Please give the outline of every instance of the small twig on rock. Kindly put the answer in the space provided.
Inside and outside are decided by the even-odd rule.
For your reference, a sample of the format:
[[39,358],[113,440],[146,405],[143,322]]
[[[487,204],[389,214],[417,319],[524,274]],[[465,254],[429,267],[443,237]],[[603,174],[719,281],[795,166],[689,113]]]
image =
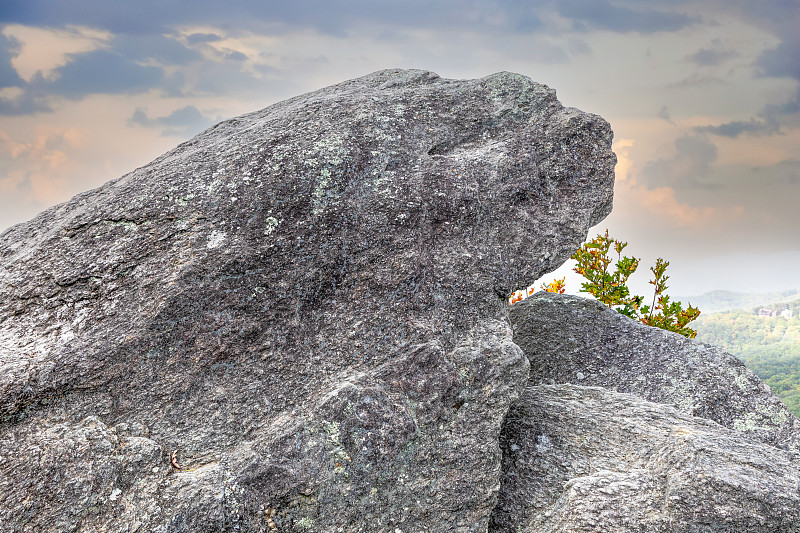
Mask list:
[[174,469],[179,471],[182,469],[177,460],[177,449],[170,454],[170,460],[171,464]]

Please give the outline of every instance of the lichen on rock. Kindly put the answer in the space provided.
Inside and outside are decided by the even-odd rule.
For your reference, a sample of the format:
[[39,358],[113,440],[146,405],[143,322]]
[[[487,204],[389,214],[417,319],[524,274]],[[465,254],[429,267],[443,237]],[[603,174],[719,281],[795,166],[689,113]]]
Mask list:
[[[49,210],[0,234],[0,441],[14,444],[0,448],[0,530],[71,531],[251,531],[485,531],[497,497],[501,460],[499,436],[503,418],[528,379],[528,361],[511,339],[504,302],[510,290],[558,267],[611,209],[614,162],[611,127],[600,117],[561,106],[552,89],[517,74],[500,73],[476,80],[446,80],[426,71],[385,70],[301,96],[218,124],[143,167]],[[53,430],[79,444],[74,454],[57,454]],[[81,491],[63,492],[69,476]],[[79,421],[94,420],[91,432]]]

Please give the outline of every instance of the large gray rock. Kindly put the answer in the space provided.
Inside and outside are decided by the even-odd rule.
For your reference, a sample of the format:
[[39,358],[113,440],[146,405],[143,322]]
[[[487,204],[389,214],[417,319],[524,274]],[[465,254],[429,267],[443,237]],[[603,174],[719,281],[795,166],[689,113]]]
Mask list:
[[606,307],[597,301],[574,296],[542,292],[510,307],[509,314],[514,330],[514,342],[522,348],[531,363],[530,383],[535,384],[573,383],[584,386],[597,386],[635,395],[650,401],[674,406],[684,413],[707,419],[779,448],[800,451],[800,422],[757,376],[740,361],[720,348],[688,339],[678,334],[646,326]]
[[[215,126],[144,167],[48,211],[0,235],[0,525],[2,531],[485,531],[499,488],[501,454],[498,442],[502,419],[528,379],[528,361],[512,340],[504,315],[507,293],[561,264],[611,208],[614,157],[609,125],[599,117],[561,106],[551,89],[507,72],[471,81],[444,80],[427,71],[384,71],[292,99]],[[172,469],[171,454],[182,468]]]
[[636,322],[594,300],[542,292],[509,308],[515,340],[531,362],[529,385],[521,399],[512,405],[501,432],[503,455],[501,490],[489,531],[545,533],[550,532],[800,532],[800,423],[762,382],[737,359],[717,348]]
[[746,435],[701,418],[689,416],[670,406],[644,401],[638,397],[601,388],[561,384],[528,387],[508,417],[503,433],[503,495],[492,517],[491,531],[517,533],[620,532],[675,533],[679,532],[794,533],[800,531],[800,456],[753,440]]

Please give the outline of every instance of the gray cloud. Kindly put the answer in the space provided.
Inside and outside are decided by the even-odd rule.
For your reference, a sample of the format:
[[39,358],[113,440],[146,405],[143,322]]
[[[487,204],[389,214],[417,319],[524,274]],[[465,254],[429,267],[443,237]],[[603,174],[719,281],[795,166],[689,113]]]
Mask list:
[[718,48],[704,48],[686,57],[687,60],[701,67],[717,66],[738,55],[735,51]]
[[11,63],[11,59],[17,55],[21,44],[12,38],[0,33],[0,88],[16,87],[24,89],[21,94],[11,97],[0,97],[0,116],[16,116],[51,111],[50,107],[45,100],[45,94],[34,88],[28,88],[28,84],[20,77]]
[[20,46],[16,40],[5,36],[4,34],[0,33],[0,88],[9,87],[19,87],[24,83],[12,65],[11,60],[19,50]]
[[185,96],[184,89],[186,85],[186,78],[182,70],[178,70],[166,76],[161,86],[164,96],[174,98],[180,98]]
[[[188,9],[183,3],[155,0],[140,0],[124,3],[95,0],[74,0],[68,4],[60,0],[4,0],[5,4],[0,16],[0,23],[14,23],[58,27],[68,24],[83,25],[110,30],[116,34],[153,35],[166,33],[172,26],[179,24],[212,24],[231,32],[244,30],[259,31],[268,26],[273,31],[281,31],[280,26],[311,28],[321,33],[345,37],[357,27],[377,25],[424,28],[527,34],[545,30],[546,26],[538,14],[554,7],[561,16],[575,21],[576,29],[591,28],[622,32],[650,33],[679,30],[697,23],[700,19],[674,10],[675,3],[653,2],[657,7],[631,8],[613,4],[607,0],[510,0],[501,2],[482,0],[441,0],[435,3],[424,0],[408,0],[398,3],[351,0],[344,6],[339,2],[320,2],[313,0],[296,0],[292,2],[273,0],[242,0],[224,3],[213,0],[195,0]],[[214,34],[195,34],[188,40],[191,45],[214,40]]]
[[114,37],[112,42],[113,50],[121,56],[133,61],[142,62],[155,62],[166,65],[179,66],[186,65],[194,61],[202,60],[202,54],[195,50],[188,48],[176,40],[165,35],[137,35],[121,34]]
[[800,185],[800,159],[796,158],[791,158],[780,162],[769,167],[754,167],[750,169],[754,173],[764,172],[770,178],[773,183],[779,184]]
[[592,55],[592,49],[585,40],[578,38],[570,38],[568,44],[568,49],[571,55]]
[[650,187],[659,187],[663,186],[672,187],[676,189],[694,189],[699,188],[706,189],[715,188],[716,185],[704,182],[702,178],[710,174],[713,165],[717,158],[718,151],[716,146],[705,138],[697,136],[685,136],[674,140],[675,152],[674,156],[662,158],[647,163],[641,172],[640,181]]
[[222,39],[222,37],[216,34],[212,33],[194,33],[186,37],[188,44],[193,45],[201,44],[218,41]]
[[636,32],[644,34],[667,31],[676,31],[701,22],[700,18],[690,16],[686,14],[646,8],[637,10],[616,6],[605,0],[561,0],[556,3],[556,8],[561,16],[574,20],[580,23],[575,29],[590,28],[608,30],[621,33]]
[[104,2],[100,0],[76,0],[67,4],[60,0],[4,0],[4,6],[0,16],[0,23],[17,23],[38,26],[62,26],[66,24],[80,24],[126,34],[162,34],[171,26],[177,24],[210,24],[231,30],[244,30],[279,24],[313,28],[322,33],[344,37],[354,26],[365,23],[384,23],[398,25],[468,29],[475,29],[501,25],[504,29],[522,33],[536,31],[544,26],[535,11],[545,2],[528,2],[521,0],[511,0],[501,3],[476,0],[443,0],[433,3],[423,0],[408,0],[402,3],[378,3],[368,0],[350,0],[345,7],[337,2],[320,2],[312,0],[296,0],[292,3],[275,0],[242,0],[224,3],[213,0],[197,0],[187,7],[184,3],[155,0],[138,0],[134,2]]
[[796,124],[800,110],[800,85],[798,85],[795,94],[785,102],[765,105],[759,113],[757,118],[752,118],[746,121],[734,121],[715,126],[706,126],[696,127],[694,131],[733,138],[745,134],[754,136],[783,134],[782,126],[787,125],[793,128],[792,119]]
[[747,0],[734,0],[731,6],[740,10],[746,20],[764,28],[781,40],[775,48],[763,52],[756,60],[755,66],[760,75],[771,77],[788,77],[800,81],[800,31],[798,31],[797,22],[800,17],[800,3],[795,0],[762,0],[758,2],[754,2]]
[[74,100],[78,100],[89,94],[117,94],[142,92],[159,86],[163,78],[161,68],[140,65],[130,58],[109,50],[96,50],[91,52],[72,55],[69,62],[53,71],[54,78],[45,78],[39,73],[33,77],[30,85],[44,93],[56,94]]
[[706,126],[696,127],[695,131],[702,133],[709,133],[720,136],[732,138],[736,138],[743,134],[756,135],[769,135],[779,133],[780,129],[776,121],[772,121],[751,119],[747,121],[734,121],[715,126]]
[[[210,0],[199,0],[190,7],[157,0],[141,0],[134,3],[110,3],[97,0],[76,0],[68,6],[57,0],[4,0],[0,23],[14,23],[56,28],[77,24],[111,31],[110,48],[69,55],[67,63],[53,70],[47,77],[37,73],[29,84],[19,79],[9,61],[13,43],[7,39],[0,43],[0,83],[24,88],[25,94],[14,99],[0,99],[0,114],[24,114],[48,110],[47,102],[52,95],[78,100],[90,94],[138,93],[159,87],[168,96],[257,94],[273,82],[277,72],[266,66],[245,73],[242,63],[247,57],[241,51],[228,50],[222,63],[206,62],[197,47],[221,39],[221,35],[213,32],[191,34],[183,44],[172,37],[176,25],[203,24],[214,25],[227,35],[235,35],[247,30],[260,34],[277,34],[308,27],[325,34],[344,37],[356,27],[385,25],[393,27],[452,29],[463,31],[531,33],[543,27],[535,5],[522,0],[512,0],[500,4],[478,0],[445,0],[432,4],[423,0],[410,0],[402,5],[376,3],[366,0],[353,0],[346,9],[337,3],[300,0],[290,3],[266,0],[246,0],[225,4]],[[568,55],[556,45],[540,51],[550,63],[568,61]]]
[[735,138],[742,134],[755,135],[768,135],[781,134],[783,127],[796,127],[800,110],[800,33],[795,25],[800,17],[800,3],[794,0],[765,0],[757,3],[741,1],[734,2],[733,6],[740,10],[752,22],[768,30],[781,40],[775,48],[764,51],[755,61],[754,66],[757,75],[763,77],[788,78],[795,80],[798,84],[796,93],[786,101],[766,104],[756,117],[743,121],[735,121],[715,126],[696,127],[696,131]]
[[219,121],[220,118],[213,119],[204,115],[195,106],[185,106],[163,117],[149,118],[143,108],[137,108],[132,116],[128,119],[128,125],[136,125],[140,126],[162,128],[161,135],[163,136],[190,137],[205,129],[214,123]]
[[247,57],[244,53],[237,51],[233,51],[226,53],[225,60],[240,61],[244,61],[248,58]]
[[742,18],[750,23],[755,24],[767,30],[777,36],[784,42],[797,42],[800,37],[797,31],[797,18],[800,13],[800,4],[795,0],[761,0],[757,2],[750,0],[728,0],[725,7],[732,12],[738,12]]
[[786,102],[775,104],[767,104],[762,112],[764,116],[771,118],[781,116],[794,115],[800,113],[800,86],[799,84],[795,95]]
[[52,109],[44,97],[37,96],[31,92],[27,92],[15,98],[6,98],[0,97],[0,115],[11,116],[27,115],[42,112],[51,112]]
[[662,105],[662,106],[657,116],[662,119],[669,123],[674,124],[674,123],[671,118],[670,110],[669,109],[666,105]]
[[17,86],[23,89],[23,94],[13,98],[0,98],[0,115],[20,115],[52,110],[47,102],[50,96],[60,96],[73,100],[79,100],[90,94],[111,94],[136,93],[159,87],[164,78],[161,68],[151,63],[173,66],[183,66],[203,59],[201,54],[166,36],[160,35],[147,36],[124,34],[116,36],[109,43],[113,48],[67,55],[67,63],[55,69],[46,77],[38,71],[28,83],[20,79],[9,61],[18,44],[0,33],[0,87]]
[[[263,94],[274,83],[279,83],[274,79],[280,75],[281,71],[270,66],[262,65],[257,70],[265,76],[259,77],[242,69],[242,62],[228,60],[221,62],[209,62],[196,64],[182,70],[180,78],[184,82],[179,86],[176,79],[174,88],[180,91],[185,96],[203,96],[223,94],[240,97],[256,97]],[[279,82],[286,83],[286,79]]]
[[762,75],[774,77],[788,77],[800,80],[800,36],[793,36],[793,41],[782,41],[775,49],[765,51],[756,61],[756,65]]

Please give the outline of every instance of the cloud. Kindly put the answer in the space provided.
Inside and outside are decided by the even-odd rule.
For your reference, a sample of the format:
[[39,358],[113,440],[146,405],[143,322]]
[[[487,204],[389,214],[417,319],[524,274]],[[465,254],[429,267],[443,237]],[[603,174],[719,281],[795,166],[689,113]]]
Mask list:
[[717,66],[732,58],[738,56],[737,52],[731,50],[727,50],[714,47],[716,48],[703,48],[694,53],[687,56],[686,60],[690,61],[698,66],[703,67]]
[[27,115],[42,112],[51,112],[52,109],[43,96],[31,91],[23,91],[19,94],[11,96],[0,96],[0,116],[14,116]]
[[11,59],[19,52],[20,44],[17,40],[0,32],[0,88],[11,87],[18,87],[23,85],[23,81],[18,74],[16,70],[11,63]]
[[697,207],[678,202],[675,189],[671,187],[658,187],[654,189],[649,189],[645,187],[633,187],[631,193],[636,199],[636,203],[656,217],[669,220],[673,225],[681,227],[691,227],[709,223],[717,214],[717,210],[712,207]]
[[711,172],[713,163],[717,160],[718,152],[717,147],[705,138],[697,136],[683,136],[674,141],[675,151],[674,155],[649,162],[644,167],[641,172],[639,181],[646,186],[659,188],[668,187],[680,189],[713,188],[717,186],[705,183],[700,179]]
[[113,50],[121,56],[137,62],[142,63],[176,66],[183,66],[202,59],[202,54],[184,45],[176,39],[166,35],[130,35],[123,34],[115,36],[113,43]]
[[70,151],[82,145],[83,137],[79,130],[72,128],[57,129],[51,128],[39,128],[33,138],[26,142],[14,142],[4,132],[0,132],[0,154],[5,163],[4,168],[0,169],[0,193],[24,198],[26,203],[39,208],[64,200],[68,187],[68,174],[75,169],[75,162],[67,155]]
[[196,107],[189,105],[174,111],[168,115],[162,117],[152,118],[148,117],[145,110],[138,107],[128,121],[128,125],[137,125],[147,127],[155,127],[162,128],[161,136],[172,136],[186,138],[194,135],[216,122],[220,121],[220,118],[213,119],[202,114]]
[[714,126],[710,125],[693,128],[700,133],[707,133],[732,138],[736,138],[744,134],[752,136],[777,135],[785,133],[782,127],[788,123],[791,129],[791,119],[800,113],[800,85],[798,85],[795,94],[785,102],[774,104],[766,104],[758,114],[758,118],[754,118],[744,121],[733,121]]
[[789,77],[795,79],[800,80],[800,37],[793,36],[793,40],[781,42],[776,48],[764,51],[755,62],[761,75],[773,77]]
[[763,109],[762,114],[769,119],[776,119],[782,116],[794,115],[800,113],[800,86],[799,84],[793,97],[783,103],[775,104],[767,104]]
[[709,133],[720,136],[732,138],[736,138],[743,134],[756,135],[771,135],[780,132],[779,124],[773,121],[751,119],[747,121],[733,121],[714,126],[702,126],[694,128],[696,132],[705,133]]
[[776,47],[762,52],[756,60],[754,66],[758,75],[763,77],[786,78],[795,80],[798,84],[797,92],[786,102],[766,105],[759,115],[768,125],[772,120],[779,124],[785,124],[784,118],[800,114],[800,33],[797,26],[800,19],[800,4],[792,0],[765,0],[757,3],[742,1],[738,2],[739,6],[755,23],[765,27],[781,40]]
[[247,60],[247,55],[241,52],[237,51],[231,51],[225,54],[225,60],[239,61],[243,61]]
[[[69,28],[65,30],[52,30],[15,26],[5,28],[0,35],[0,91],[0,115],[20,115],[52,111],[53,97],[59,96],[75,101],[91,94],[135,94],[159,87],[164,80],[162,67],[180,67],[202,59],[202,55],[167,36],[111,35],[87,28]],[[20,77],[15,70],[22,65],[27,73],[26,77]],[[2,87],[15,86],[19,91],[2,91]],[[10,64],[11,51],[17,54],[14,65]],[[3,53],[10,58],[8,62],[3,61]],[[18,37],[25,40],[20,43]]]
[[203,44],[218,41],[224,38],[214,33],[193,33],[186,36],[186,40],[188,44],[193,46],[199,44]]
[[681,13],[663,11],[647,8],[637,10],[616,6],[605,0],[561,0],[556,3],[556,8],[561,16],[579,22],[584,27],[623,33],[636,32],[645,34],[668,31],[677,31],[701,22],[700,18]]
[[536,13],[545,2],[528,2],[521,0],[498,2],[443,0],[433,3],[423,0],[408,0],[402,3],[384,3],[367,0],[350,0],[345,7],[339,2],[318,2],[314,0],[297,0],[293,2],[267,2],[263,0],[242,0],[224,3],[213,0],[196,0],[188,7],[182,2],[164,2],[160,0],[138,0],[134,2],[105,2],[98,0],[76,0],[66,3],[60,0],[5,0],[0,16],[0,23],[13,23],[57,27],[68,23],[103,28],[118,34],[143,35],[163,34],[171,27],[179,25],[211,25],[245,31],[268,27],[284,26],[308,28],[324,34],[344,37],[356,27],[380,24],[435,28],[474,29],[500,28],[517,33],[528,33],[539,30],[544,26]]
[[180,12],[192,13],[178,3],[147,0],[132,2],[106,2],[99,0],[80,0],[68,3],[57,0],[4,0],[4,5],[0,13],[0,23],[15,23],[33,26],[60,27],[68,24],[83,25],[105,29],[118,33],[144,34],[158,32],[163,22],[178,17]]
[[273,81],[282,71],[267,65],[255,65],[251,70],[245,61],[236,61],[228,60],[222,59],[192,64],[176,72],[173,76],[166,80],[166,86],[171,94],[179,95],[185,97],[229,95],[239,98],[259,97],[274,84],[287,83],[283,81]]
[[53,70],[53,80],[44,78],[40,73],[31,80],[31,85],[45,92],[58,95],[73,100],[78,100],[89,94],[118,94],[143,92],[158,86],[163,79],[162,70],[157,67],[141,65],[131,59],[111,50],[97,50],[92,52],[74,55],[69,63]]
[[741,11],[744,18],[749,22],[765,28],[781,40],[775,48],[765,51],[757,58],[755,65],[761,75],[772,77],[789,77],[800,81],[800,32],[798,32],[798,21],[800,21],[800,4],[795,0],[762,0],[758,2],[753,2],[749,0],[734,0],[731,7]]
[[750,169],[752,173],[757,174],[763,177],[758,181],[762,183],[766,182],[779,185],[786,184],[795,186],[800,185],[800,159],[796,158],[789,158],[767,167],[754,167]]
[[13,65],[20,77],[28,82],[39,72],[47,79],[53,70],[68,63],[73,55],[86,53],[103,48],[108,48],[108,42],[112,37],[112,33],[83,26],[68,26],[61,28],[46,28],[16,25],[8,25],[1,28],[3,34],[16,40],[20,44],[13,60]]
[[224,95],[242,99],[257,98],[276,85],[287,84],[285,80],[272,81],[280,71],[268,65],[254,65],[251,72],[244,70],[244,61],[225,61],[221,62],[209,61],[204,63],[197,63],[178,70],[166,77],[161,86],[164,96],[178,98],[219,96]]
[[591,47],[587,44],[585,40],[578,38],[569,38],[568,45],[569,52],[573,55],[591,55],[592,51]]

